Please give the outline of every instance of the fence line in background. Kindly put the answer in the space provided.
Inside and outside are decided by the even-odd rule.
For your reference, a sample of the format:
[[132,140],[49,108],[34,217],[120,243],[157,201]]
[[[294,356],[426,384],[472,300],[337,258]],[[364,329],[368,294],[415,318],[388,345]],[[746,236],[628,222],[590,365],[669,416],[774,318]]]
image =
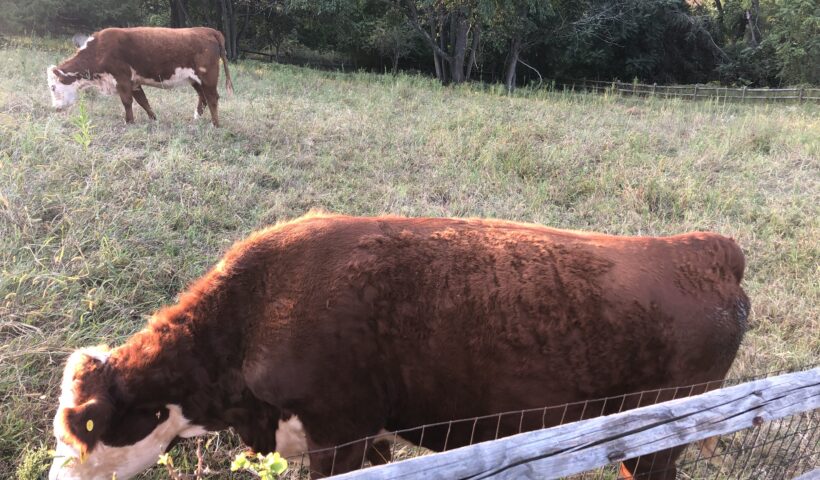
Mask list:
[[[695,396],[666,402],[621,413],[522,434],[349,473],[334,478],[349,480],[367,480],[401,478],[447,479],[452,478],[486,478],[509,479],[530,475],[551,478],[576,474],[626,459],[746,429],[755,429],[768,422],[820,409],[820,367],[805,371],[781,375],[721,389]],[[817,432],[815,425],[809,438],[812,442]]]
[[666,85],[631,83],[612,81],[596,81],[584,79],[580,80],[570,80],[556,83],[564,89],[614,93],[638,96],[653,96],[665,98],[682,98],[696,100],[714,99],[728,101],[763,101],[786,102],[820,102],[820,88],[807,88],[803,87],[776,89],[760,88],[737,88],[703,85]]
[[[606,92],[639,96],[654,96],[666,98],[681,98],[699,100],[715,99],[726,101],[753,101],[794,102],[798,103],[809,102],[820,102],[820,88],[813,88],[801,87],[778,89],[760,88],[738,88],[702,85],[668,85],[629,83],[614,81],[599,81],[583,79],[577,80],[556,81],[556,85],[567,90],[579,90],[597,92]],[[310,61],[304,58],[297,61],[287,55],[282,56],[290,59],[287,63],[316,68],[345,70],[345,64],[331,61]],[[276,56],[272,53],[241,49],[240,53],[244,55],[255,55],[262,58],[268,62],[273,62]]]

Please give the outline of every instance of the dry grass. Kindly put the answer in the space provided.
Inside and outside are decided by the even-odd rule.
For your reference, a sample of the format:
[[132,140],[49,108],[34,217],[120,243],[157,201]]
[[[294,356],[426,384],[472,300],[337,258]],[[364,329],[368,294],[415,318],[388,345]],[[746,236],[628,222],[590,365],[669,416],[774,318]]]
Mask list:
[[523,91],[512,97],[477,87],[444,88],[425,77],[330,73],[247,61],[231,66],[237,94],[221,102],[222,129],[190,120],[196,100],[194,90],[146,91],[160,120],[152,124],[140,110],[135,125],[125,127],[118,99],[85,94],[84,100],[93,129],[87,150],[73,140],[77,110],[58,115],[50,107],[43,69],[66,54],[34,40],[29,45],[0,48],[0,268],[0,478],[12,475],[19,465],[22,478],[36,477],[36,460],[51,440],[49,429],[61,365],[70,349],[96,343],[117,344],[142,325],[146,314],[165,303],[216,260],[231,242],[266,224],[318,207],[342,213],[496,217],[623,234],[672,234],[699,228],[736,237],[748,255],[745,287],[753,302],[752,325],[736,364],[735,375],[806,364],[820,358],[820,111],[816,105],[788,106],[746,105],[634,99],[578,94]]

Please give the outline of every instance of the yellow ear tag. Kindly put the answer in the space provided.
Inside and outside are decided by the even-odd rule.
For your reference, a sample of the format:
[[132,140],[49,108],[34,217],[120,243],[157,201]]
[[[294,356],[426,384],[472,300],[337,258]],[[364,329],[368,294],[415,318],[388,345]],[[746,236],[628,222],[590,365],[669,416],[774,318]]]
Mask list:
[[89,419],[86,424],[86,430],[89,432],[93,431],[94,425],[94,424],[93,420]]

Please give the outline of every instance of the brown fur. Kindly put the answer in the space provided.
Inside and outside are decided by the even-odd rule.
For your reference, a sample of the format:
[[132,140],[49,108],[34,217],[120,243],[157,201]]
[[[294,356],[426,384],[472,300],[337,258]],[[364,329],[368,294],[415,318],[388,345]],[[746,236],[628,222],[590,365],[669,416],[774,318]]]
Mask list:
[[139,82],[132,79],[132,69],[140,77],[157,82],[167,80],[173,76],[176,68],[191,68],[201,80],[201,84],[192,84],[199,97],[197,111],[201,115],[206,105],[210,108],[213,125],[218,126],[218,96],[219,63],[222,59],[226,80],[226,89],[230,95],[234,91],[228,68],[223,36],[219,31],[204,27],[177,29],[150,27],[110,28],[95,32],[85,48],[78,50],[74,56],[60,64],[54,72],[59,81],[67,85],[79,79],[95,80],[105,73],[111,74],[117,82],[117,91],[124,106],[126,123],[134,122],[132,107],[133,99],[143,108],[151,119],[156,119]]
[[[274,450],[276,421],[288,411],[300,416],[311,448],[329,447],[377,433],[381,428],[404,429],[430,423],[720,380],[726,375],[744,334],[749,303],[740,285],[745,257],[733,240],[711,233],[693,233],[668,237],[622,237],[556,230],[536,225],[485,220],[314,215],[264,230],[235,245],[217,266],[181,295],[177,304],[157,312],[147,328],[113,351],[106,365],[107,390],[118,408],[141,408],[150,411],[169,403],[181,404],[186,418],[211,430],[233,426],[254,450]],[[583,410],[496,420],[443,429],[426,429],[423,446],[438,450],[505,435],[577,419],[704,391],[675,389],[653,397],[633,395],[613,405],[600,402]],[[338,450],[333,456],[311,455],[312,469],[327,475],[357,468],[363,454],[360,445]],[[674,469],[646,475],[652,463],[673,462],[680,449],[625,462],[622,472],[655,479],[674,478]],[[110,428],[110,436],[123,435],[122,429]],[[406,439],[418,443],[420,436],[411,434]]]

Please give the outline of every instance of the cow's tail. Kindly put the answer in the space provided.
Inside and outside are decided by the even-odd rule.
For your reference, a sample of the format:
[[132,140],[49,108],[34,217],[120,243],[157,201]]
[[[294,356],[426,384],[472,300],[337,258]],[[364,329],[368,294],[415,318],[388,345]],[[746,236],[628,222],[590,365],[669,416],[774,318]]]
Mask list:
[[745,268],[745,257],[741,248],[732,238],[724,238],[722,243],[725,253],[725,260],[726,264],[738,283],[742,282]]
[[226,52],[224,36],[220,33],[217,37],[220,45],[220,54],[226,78],[225,85],[226,90],[229,95],[233,95],[233,86],[228,67],[227,52]]
[[718,252],[717,262],[726,268],[737,283],[738,288],[731,300],[730,315],[734,316],[735,324],[737,328],[734,333],[734,338],[738,348],[744,334],[748,328],[748,319],[751,305],[748,297],[740,286],[744,274],[745,266],[745,257],[741,248],[733,239],[721,236],[717,236],[718,242],[717,252]]

